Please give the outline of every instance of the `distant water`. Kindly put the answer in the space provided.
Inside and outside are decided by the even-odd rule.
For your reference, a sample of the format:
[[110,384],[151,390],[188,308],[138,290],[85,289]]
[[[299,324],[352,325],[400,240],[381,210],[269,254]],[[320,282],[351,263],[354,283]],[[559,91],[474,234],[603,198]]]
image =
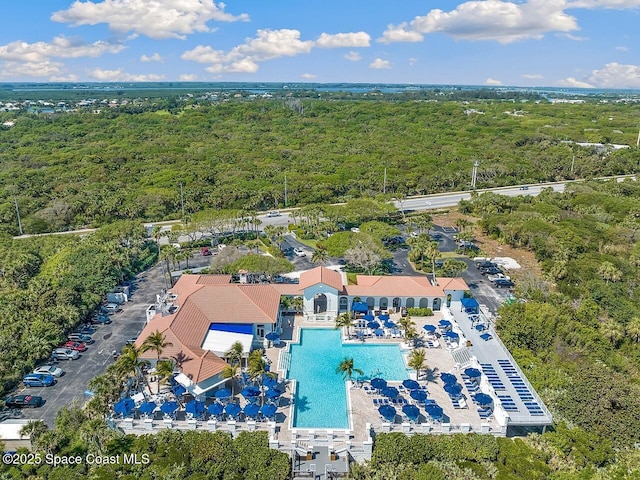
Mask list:
[[535,93],[547,96],[555,95],[572,96],[635,96],[640,95],[640,89],[589,89],[550,87],[488,86],[484,85],[442,85],[420,84],[366,83],[328,83],[244,82],[153,82],[127,83],[108,82],[104,83],[80,82],[78,83],[0,83],[0,91],[29,92],[60,91],[112,92],[134,90],[174,91],[178,90],[201,91],[243,91],[259,94],[278,92],[285,90],[304,91],[365,93],[374,91],[389,94],[416,91],[431,91],[435,90],[452,91],[494,90],[501,92],[510,92]]

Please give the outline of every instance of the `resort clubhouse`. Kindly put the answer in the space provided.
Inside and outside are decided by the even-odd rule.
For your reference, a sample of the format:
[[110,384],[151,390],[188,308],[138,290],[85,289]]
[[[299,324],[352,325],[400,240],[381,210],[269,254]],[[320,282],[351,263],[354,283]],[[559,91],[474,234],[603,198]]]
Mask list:
[[305,463],[320,464],[319,455],[328,457],[325,467],[343,471],[342,461],[370,459],[375,432],[433,433],[440,434],[473,432],[503,436],[532,429],[543,429],[552,423],[552,416],[511,356],[461,278],[429,278],[425,276],[391,276],[357,275],[355,284],[349,284],[343,271],[320,267],[300,273],[298,283],[248,283],[246,276],[185,274],[147,310],[147,324],[135,343],[139,348],[151,339],[160,339],[163,347],[140,354],[154,366],[164,359],[172,359],[176,371],[163,378],[153,367],[148,371],[146,385],[130,389],[115,406],[110,421],[128,433],[146,433],[165,428],[226,431],[234,435],[241,431],[268,430],[270,446],[290,452],[301,469]]

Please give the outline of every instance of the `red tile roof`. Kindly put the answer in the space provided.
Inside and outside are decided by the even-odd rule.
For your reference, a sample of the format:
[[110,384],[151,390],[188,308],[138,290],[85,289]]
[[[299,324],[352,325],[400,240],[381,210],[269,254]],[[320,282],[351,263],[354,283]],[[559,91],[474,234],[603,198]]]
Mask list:
[[342,275],[338,272],[321,266],[304,272],[300,276],[300,281],[299,285],[302,290],[319,283],[322,283],[339,291],[339,292],[343,290],[343,284]]

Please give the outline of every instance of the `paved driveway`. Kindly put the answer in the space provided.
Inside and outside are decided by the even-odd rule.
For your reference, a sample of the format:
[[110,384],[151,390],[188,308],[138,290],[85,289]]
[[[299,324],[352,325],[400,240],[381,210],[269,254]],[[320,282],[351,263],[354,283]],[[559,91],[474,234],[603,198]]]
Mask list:
[[129,302],[123,306],[123,312],[111,316],[113,323],[109,325],[98,326],[93,336],[95,343],[89,346],[87,351],[81,354],[80,359],[73,361],[60,361],[56,364],[65,370],[65,375],[60,378],[57,384],[51,387],[31,387],[23,389],[22,393],[27,393],[42,396],[46,402],[42,407],[35,409],[24,409],[23,418],[43,420],[52,428],[57,411],[75,401],[83,403],[86,399],[84,393],[91,378],[100,374],[113,362],[112,351],[121,349],[129,338],[137,336],[144,326],[145,320],[145,310],[151,303],[155,303],[155,298],[164,286],[160,267],[156,266],[148,271],[137,276],[133,283],[134,288]]

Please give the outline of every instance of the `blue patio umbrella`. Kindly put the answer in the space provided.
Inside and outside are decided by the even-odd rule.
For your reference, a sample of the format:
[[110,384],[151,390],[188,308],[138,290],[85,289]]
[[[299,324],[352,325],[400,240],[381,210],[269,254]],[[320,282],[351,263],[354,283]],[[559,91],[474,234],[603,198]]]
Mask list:
[[406,415],[408,419],[412,421],[416,421],[420,415],[420,411],[417,406],[408,404],[402,407],[402,412]]
[[224,389],[217,390],[214,394],[215,397],[218,398],[227,398],[231,396],[232,394],[231,390],[226,388],[222,388]]
[[165,414],[171,414],[175,412],[179,407],[178,403],[174,401],[170,401],[162,404],[160,408],[162,413]]
[[130,398],[126,398],[121,400],[114,405],[114,412],[118,414],[127,415],[132,411],[135,406],[135,402]]
[[138,408],[138,409],[142,414],[147,415],[151,414],[156,409],[157,405],[155,402],[149,401],[150,402],[145,402],[141,404]]
[[381,314],[377,317],[382,321],[390,320],[388,319],[390,318],[388,314]]
[[363,319],[368,322],[373,321],[374,321],[374,316],[370,314],[367,314],[363,316]]
[[186,412],[191,414],[195,416],[198,416],[205,412],[205,406],[203,402],[201,401],[196,400],[192,400],[186,403],[185,410]]
[[451,384],[446,384],[444,387],[445,392],[451,396],[456,397],[460,395],[462,391],[462,386],[458,383],[449,383]]
[[378,328],[374,330],[374,334],[377,336],[383,336],[385,333],[383,329]]
[[445,337],[452,339],[452,340],[459,339],[459,334],[456,333],[452,331],[448,331],[443,334],[444,338]]
[[254,386],[247,386],[241,391],[241,395],[245,397],[255,397],[259,396],[261,392],[259,388]]
[[270,388],[265,392],[265,396],[270,399],[275,399],[284,393],[279,390],[274,388]]
[[442,319],[438,323],[439,326],[443,328],[450,328],[452,324],[451,323],[450,321]]
[[466,368],[464,371],[465,375],[466,375],[471,378],[477,378],[481,377],[481,371],[475,368]]
[[485,333],[481,335],[480,334],[480,338],[486,341],[491,340],[493,338],[492,335],[488,334],[489,333]]
[[383,389],[382,388],[381,394],[384,396],[391,398],[396,398],[399,394],[399,392],[397,388],[392,386],[390,386]]
[[389,421],[393,421],[395,420],[396,412],[395,408],[391,405],[383,405],[378,408],[378,411],[382,417]]
[[408,389],[411,390],[419,389],[420,387],[419,383],[416,381],[412,379],[405,379],[402,383],[403,386]]
[[475,324],[475,329],[478,331],[484,331],[486,327],[484,324],[477,324],[476,326]]
[[423,326],[423,328],[424,330],[429,333],[435,333],[437,329],[434,325],[428,324],[427,324]]
[[233,417],[235,417],[239,415],[242,410],[240,406],[238,404],[232,403],[225,406],[225,413]]
[[410,393],[410,397],[415,400],[419,402],[424,402],[427,398],[427,392],[423,390],[419,389],[417,390],[412,390]]
[[276,339],[280,337],[280,334],[274,331],[267,333],[265,336],[266,339],[270,341],[274,341]]
[[216,416],[222,414],[224,410],[224,406],[220,403],[216,402],[211,404],[207,407],[208,412],[212,415]]
[[370,381],[371,386],[378,390],[380,390],[386,387],[387,385],[387,381],[381,378],[375,378]]
[[488,405],[492,404],[493,400],[491,396],[483,393],[479,393],[474,396],[474,400],[480,405]]
[[244,408],[244,414],[250,417],[255,417],[258,413],[260,409],[259,405],[255,403],[251,404],[247,404]]
[[457,382],[457,378],[455,375],[448,373],[444,372],[446,373],[441,373],[440,377],[442,381],[446,384],[458,383]]
[[395,323],[393,321],[387,320],[385,321],[384,322],[384,327],[387,328],[393,328],[395,327]]
[[271,376],[264,375],[263,378],[262,384],[267,387],[272,387],[278,385],[279,383],[276,379],[269,377]]
[[443,414],[443,410],[439,405],[435,404],[430,404],[432,405],[427,405],[425,408],[426,413],[432,418],[437,420],[442,418]]
[[268,418],[273,417],[276,413],[277,409],[276,405],[268,403],[267,403],[260,408],[260,413],[266,417]]
[[371,321],[367,323],[367,327],[371,329],[376,329],[380,328],[380,323],[376,321]]
[[185,387],[180,384],[176,384],[171,387],[171,391],[177,396],[184,394],[186,391]]

